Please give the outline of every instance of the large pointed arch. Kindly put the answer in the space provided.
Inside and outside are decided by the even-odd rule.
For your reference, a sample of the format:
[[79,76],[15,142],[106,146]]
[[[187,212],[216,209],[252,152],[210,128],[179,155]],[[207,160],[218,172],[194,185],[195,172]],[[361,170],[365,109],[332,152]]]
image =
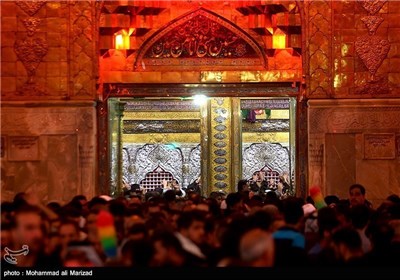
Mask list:
[[157,31],[144,42],[138,53],[135,63],[135,70],[140,71],[165,70],[216,70],[261,69],[265,69],[267,65],[267,59],[263,48],[247,33],[239,27],[228,20],[210,11],[203,8],[199,8],[176,19],[171,22]]

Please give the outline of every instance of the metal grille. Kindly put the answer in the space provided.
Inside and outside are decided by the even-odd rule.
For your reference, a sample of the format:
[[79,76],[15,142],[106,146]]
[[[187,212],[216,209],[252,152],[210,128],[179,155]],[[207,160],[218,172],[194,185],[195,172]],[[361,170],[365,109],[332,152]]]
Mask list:
[[271,169],[266,166],[261,170],[265,172],[266,176],[266,179],[268,183],[271,178],[275,181],[276,186],[279,182],[279,178],[280,174],[278,172]]
[[[263,171],[265,172],[265,179],[268,183],[271,178],[275,181],[276,186],[279,182],[279,178],[280,174],[276,171],[275,171],[270,168],[266,166],[265,166],[260,170],[256,172]],[[251,183],[254,181],[251,179],[248,181]]]
[[147,173],[145,177],[140,183],[140,187],[145,189],[147,193],[147,191],[153,191],[156,187],[160,187],[163,188],[162,183],[164,179],[168,181],[169,182],[173,180],[174,178],[172,174],[163,170],[159,165],[156,169],[151,172]]

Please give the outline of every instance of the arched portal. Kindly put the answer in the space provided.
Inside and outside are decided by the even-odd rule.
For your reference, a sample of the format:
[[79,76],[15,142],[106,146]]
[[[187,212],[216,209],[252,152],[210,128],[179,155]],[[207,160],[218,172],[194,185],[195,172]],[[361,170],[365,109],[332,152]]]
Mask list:
[[144,42],[139,51],[135,63],[135,70],[140,71],[150,71],[156,69],[171,69],[171,67],[178,67],[183,70],[192,70],[196,69],[203,70],[215,70],[244,68],[264,70],[267,66],[267,58],[263,49],[256,40],[236,25],[219,15],[202,7],[181,16],[162,27],[158,30]]
[[[109,180],[112,189],[118,193],[121,182],[128,178],[129,183],[140,183],[140,179],[157,168],[159,159],[153,158],[154,162],[150,163],[146,172],[139,168],[135,152],[144,147],[172,147],[181,153],[175,162],[182,162],[178,171],[164,171],[184,177],[192,174],[181,181],[183,186],[201,174],[204,195],[216,190],[235,191],[238,180],[247,176],[245,169],[251,164],[245,153],[249,147],[279,146],[286,150],[284,166],[272,170],[289,173],[292,185],[296,189],[296,113],[302,75],[302,57],[301,24],[299,10],[295,2],[236,1],[192,3],[164,5],[161,1],[149,3],[145,6],[138,2],[121,2],[117,5],[103,5],[104,26],[100,26],[100,37],[116,39],[117,34],[127,34],[130,44],[122,48],[101,49],[100,68],[101,83],[104,100],[108,100],[108,122]],[[107,24],[120,16],[129,19],[121,28]],[[205,104],[193,105],[199,95],[205,96]],[[267,159],[260,168],[271,165]],[[189,160],[192,156],[196,158],[196,164]],[[280,149],[271,149],[273,154]]]

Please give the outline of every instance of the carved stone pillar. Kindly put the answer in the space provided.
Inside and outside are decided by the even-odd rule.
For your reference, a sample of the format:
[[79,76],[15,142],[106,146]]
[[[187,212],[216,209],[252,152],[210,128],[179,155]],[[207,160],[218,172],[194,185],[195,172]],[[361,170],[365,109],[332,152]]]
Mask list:
[[98,185],[95,193],[108,193],[110,189],[110,176],[109,163],[110,159],[109,154],[109,139],[108,135],[109,127],[109,115],[108,111],[107,102],[97,102],[97,123],[98,145]]
[[79,193],[86,194],[90,197],[94,196],[96,192],[94,186],[94,182],[96,182],[96,177],[95,170],[96,164],[96,144],[93,140],[95,133],[97,124],[95,115],[95,111],[94,107],[92,111],[84,110],[80,109],[78,114],[79,118],[79,125],[78,130],[81,132],[78,135],[78,146],[80,173],[80,188]]
[[324,147],[324,138],[323,140],[324,135],[310,135],[309,144],[308,154],[309,164],[309,187],[313,186],[317,186],[322,187],[323,185],[323,169]]

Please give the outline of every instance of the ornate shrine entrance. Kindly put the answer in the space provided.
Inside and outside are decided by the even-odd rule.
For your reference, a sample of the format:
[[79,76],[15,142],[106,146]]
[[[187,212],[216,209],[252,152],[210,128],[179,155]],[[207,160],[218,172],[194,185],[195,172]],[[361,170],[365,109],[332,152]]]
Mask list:
[[[268,181],[274,180],[277,184],[281,175],[288,174],[292,195],[295,191],[296,104],[296,97],[210,97],[204,96],[200,103],[196,95],[188,97],[180,97],[160,98],[156,97],[130,98],[109,98],[110,157],[111,194],[120,193],[123,184],[138,184],[148,191],[161,186],[163,180],[172,181],[174,178],[183,189],[200,177],[202,185],[202,193],[206,195],[212,191],[223,190],[227,192],[236,191],[237,182],[242,178],[252,180],[253,173],[264,170]],[[285,88],[292,92],[297,88]]]
[[[163,180],[176,180],[180,186],[186,187],[200,176],[204,195],[216,190],[235,191],[237,183],[242,178],[252,180],[254,172],[265,171],[267,179],[276,183],[283,174],[288,179],[293,195],[296,190],[296,113],[302,78],[302,57],[300,14],[296,2],[268,3],[237,3],[188,3],[173,9],[166,5],[142,8],[139,3],[120,3],[116,5],[103,4],[100,37],[104,42],[104,47],[100,46],[101,90],[104,104],[99,109],[99,138],[106,148],[100,150],[100,185],[103,190],[108,189],[113,194],[120,194],[123,184],[138,184],[147,191],[159,187]],[[141,18],[146,19],[158,18],[163,23],[148,27],[137,20]],[[205,104],[194,104],[197,95],[206,96]],[[119,29],[114,25],[114,18],[120,18]],[[115,39],[109,49],[110,39]]]

